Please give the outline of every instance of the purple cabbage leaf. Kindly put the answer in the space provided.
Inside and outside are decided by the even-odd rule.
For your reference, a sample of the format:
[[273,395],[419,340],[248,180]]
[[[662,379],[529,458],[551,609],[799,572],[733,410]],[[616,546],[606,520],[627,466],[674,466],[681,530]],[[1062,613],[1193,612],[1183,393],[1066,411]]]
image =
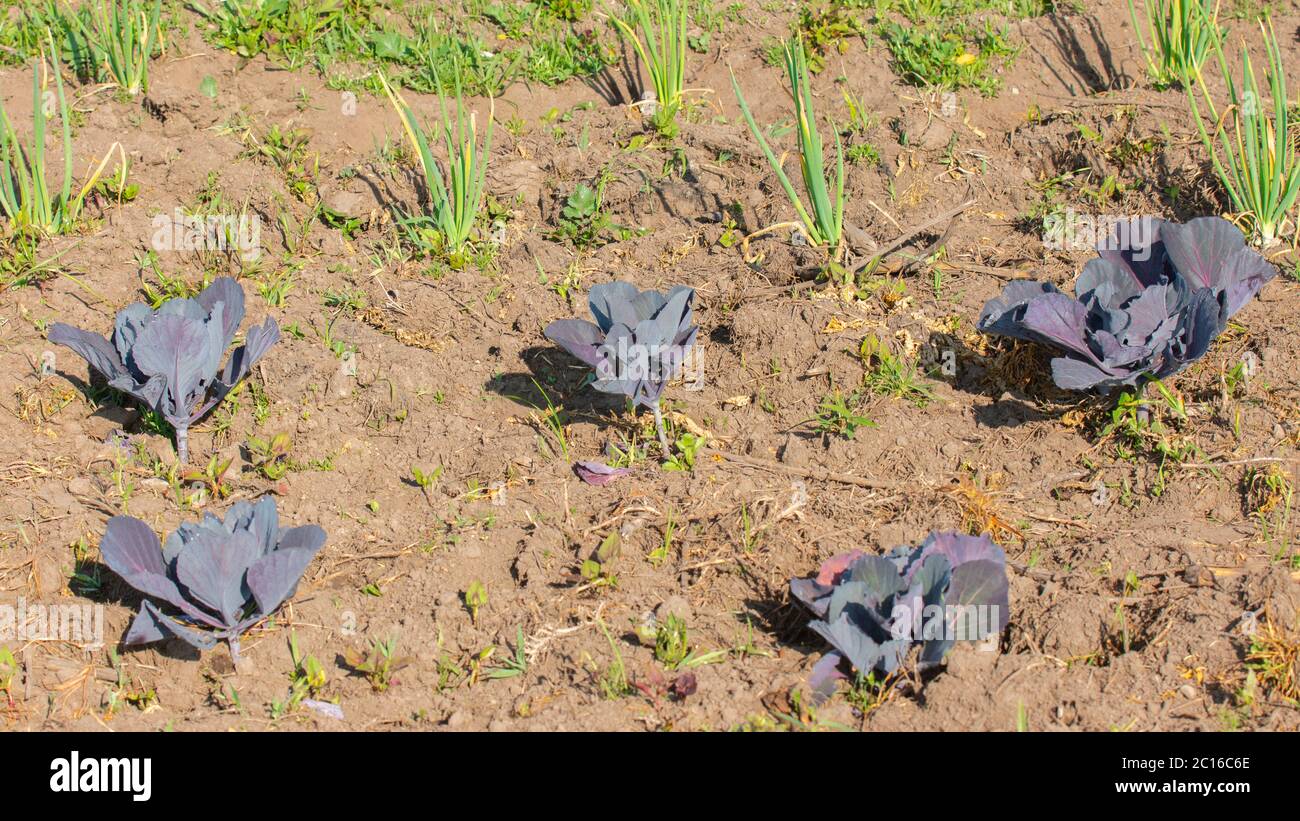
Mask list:
[[666,454],[669,450],[660,409],[660,398],[666,386],[681,370],[688,352],[695,343],[698,328],[692,324],[695,292],[690,287],[676,286],[667,292],[641,291],[627,282],[614,282],[591,287],[588,301],[595,323],[579,319],[556,320],[543,331],[546,337],[595,370],[596,376],[592,384],[599,391],[627,396],[636,404],[650,407],[654,411],[660,443]]
[[629,468],[616,468],[597,461],[577,461],[573,466],[575,474],[586,484],[597,486],[603,486],[634,472]]
[[[162,544],[148,524],[127,515],[110,518],[99,548],[105,565],[146,597],[122,643],[131,646],[176,637],[201,650],[212,649],[220,639],[228,640],[233,658],[239,660],[239,636],[275,611],[294,594],[300,578],[327,538],[320,526],[280,527],[275,500],[268,496],[255,503],[236,502],[222,519],[207,513],[200,522],[182,524]],[[164,612],[162,605],[169,605],[173,613]]]
[[817,617],[808,625],[835,648],[814,667],[809,683],[818,704],[833,694],[837,681],[846,678],[843,668],[845,661],[860,675],[893,674],[903,666],[914,646],[918,649],[916,667],[921,672],[937,667],[957,640],[981,641],[1000,634],[1008,623],[1009,597],[1005,553],[986,536],[975,537],[953,532],[937,532],[916,547],[900,546],[881,557],[856,551],[829,558],[814,578],[790,580],[791,593]]
[[1203,356],[1231,318],[1276,274],[1277,269],[1248,247],[1239,228],[1218,217],[1201,217],[1182,224],[1146,217],[1117,225],[1110,238],[1099,243],[1099,257],[1090,261],[1076,280],[1074,298],[1049,283],[1016,280],[983,307],[978,324],[980,331],[1041,343],[1061,352],[1051,363],[1054,383],[1062,389],[1107,391],[1118,386],[1138,387],[1140,382],[1172,376]]
[[48,334],[49,341],[70,348],[104,376],[109,386],[133,397],[166,419],[175,429],[178,458],[182,464],[188,460],[188,430],[226,396],[249,373],[253,365],[280,339],[279,327],[273,317],[247,331],[244,344],[234,350],[222,367],[222,358],[235,336],[244,317],[244,290],[233,278],[220,277],[195,297],[170,299],[155,310],[139,302],[118,312],[110,340],[63,323],[54,323]]

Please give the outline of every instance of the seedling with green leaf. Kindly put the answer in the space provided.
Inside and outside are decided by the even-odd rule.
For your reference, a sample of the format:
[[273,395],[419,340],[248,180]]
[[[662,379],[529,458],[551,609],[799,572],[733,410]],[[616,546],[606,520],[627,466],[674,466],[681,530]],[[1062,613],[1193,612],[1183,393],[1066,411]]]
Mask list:
[[375,692],[384,692],[391,686],[398,683],[395,674],[411,664],[414,659],[397,655],[397,637],[391,636],[385,639],[373,638],[369,648],[365,650],[351,650],[345,653],[344,660],[355,672],[366,677]]
[[672,548],[676,527],[673,508],[669,507],[667,513],[661,543],[646,556],[652,566],[659,567],[669,556]]
[[612,573],[610,568],[615,558],[619,555],[621,548],[621,534],[616,530],[611,532],[604,538],[591,557],[583,561],[580,567],[580,576],[586,583],[585,588],[600,587],[612,587],[617,585],[617,577]]
[[676,439],[674,452],[669,455],[663,465],[663,469],[668,471],[687,472],[693,470],[697,454],[706,443],[705,438],[689,433],[684,433]]
[[[1133,460],[1142,455],[1157,461],[1156,475],[1150,491],[1156,498],[1162,495],[1166,486],[1170,462],[1175,465],[1203,455],[1195,439],[1172,428],[1175,423],[1185,423],[1190,419],[1183,399],[1171,391],[1160,380],[1150,380],[1139,390],[1122,392],[1117,400],[1109,421],[1100,431],[1103,438],[1114,436],[1116,440],[1116,453],[1122,459]],[[1158,395],[1158,399],[1149,395],[1153,389]]]
[[328,681],[323,666],[312,654],[302,654],[297,641],[296,632],[290,631],[289,646],[293,668],[290,677],[290,688],[286,700],[282,702],[271,702],[271,716],[276,718],[296,710],[304,699],[318,697]]
[[431,489],[440,478],[444,469],[442,465],[427,471],[418,466],[413,465],[410,469],[411,473],[412,481],[425,492],[427,497],[431,495]]
[[[1236,210],[1249,217],[1257,240],[1266,247],[1276,242],[1288,221],[1300,191],[1300,164],[1297,160],[1295,135],[1292,130],[1282,54],[1270,20],[1260,23],[1267,63],[1265,73],[1271,105],[1266,105],[1248,50],[1242,45],[1242,71],[1240,85],[1231,73],[1219,35],[1212,38],[1213,49],[1227,89],[1227,107],[1219,110],[1201,72],[1196,73],[1196,83],[1185,83],[1188,100],[1202,141],[1210,154],[1216,174]],[[1205,116],[1191,86],[1199,88]]]
[[676,670],[683,667],[694,667],[721,661],[728,653],[724,650],[711,651],[703,654],[697,654],[690,644],[685,620],[674,614],[668,614],[655,628],[653,637],[655,658],[669,670]]
[[278,481],[296,467],[289,457],[292,446],[289,434],[281,432],[273,435],[268,440],[251,435],[245,444],[250,456],[250,462],[255,470],[271,481]]
[[609,243],[611,239],[622,240],[638,234],[640,230],[615,223],[603,208],[603,194],[610,177],[607,172],[601,172],[594,188],[584,183],[579,185],[567,199],[559,217],[557,229],[550,234],[550,238],[561,241],[568,241],[579,251],[587,250]]
[[430,213],[405,218],[402,223],[415,230],[429,225],[438,231],[443,245],[442,249],[454,269],[463,265],[477,218],[483,207],[485,186],[484,182],[491,149],[494,107],[490,107],[484,137],[480,144],[475,114],[465,110],[459,64],[454,77],[455,117],[450,114],[441,80],[433,69],[441,116],[441,137],[447,158],[447,173],[445,177],[430,150],[429,137],[410,107],[384,76],[380,77],[386,95],[401,118],[408,138],[418,157],[431,207]]
[[12,707],[12,690],[14,681],[20,668],[19,663],[8,646],[0,646],[0,692],[4,693],[8,702]]
[[856,412],[858,400],[856,395],[843,396],[838,389],[823,398],[818,409],[818,415],[812,420],[817,422],[817,431],[824,436],[837,435],[849,439],[853,439],[857,429],[864,427],[873,428],[877,425],[870,419]]
[[92,52],[96,71],[102,67],[107,77],[121,89],[132,96],[148,91],[149,62],[161,44],[160,20],[163,0],[155,0],[150,7],[145,0],[98,0],[89,9],[89,25],[79,14],[69,14],[68,18]]
[[1184,84],[1191,79],[1199,77],[1202,65],[1209,56],[1216,40],[1223,36],[1217,19],[1219,0],[1142,0],[1147,32],[1144,37],[1135,0],[1128,0],[1130,17],[1151,78],[1158,88]]
[[[61,65],[60,55],[52,35],[47,34],[48,52],[33,67],[33,136],[30,148],[22,144],[4,107],[0,101],[0,211],[8,218],[11,229],[21,232],[31,231],[37,234],[65,234],[77,224],[88,195],[94,190],[115,150],[120,158],[118,189],[126,189],[127,160],[120,143],[113,143],[77,193],[73,193],[73,155],[71,135],[70,110],[65,97],[60,73]],[[46,133],[51,117],[57,114],[61,126],[63,171],[60,189],[52,191],[48,184],[45,149]],[[55,91],[53,97],[46,97],[52,74]]]
[[624,37],[633,47],[650,76],[654,99],[643,100],[640,104],[652,110],[650,121],[658,131],[666,136],[672,136],[676,130],[676,118],[682,104],[688,43],[686,31],[687,0],[628,0],[627,7],[635,28],[615,13],[611,18]]
[[1270,546],[1275,561],[1289,561],[1293,568],[1298,567],[1297,558],[1300,554],[1294,552],[1295,529],[1292,523],[1293,505],[1295,494],[1294,481],[1278,463],[1248,467],[1242,483],[1247,507],[1260,528],[1262,540]]
[[875,334],[868,334],[859,346],[858,354],[867,370],[864,379],[867,388],[875,394],[903,399],[923,408],[934,399],[933,391],[922,382],[916,362],[895,352]]
[[[517,396],[510,396],[514,400],[527,404],[537,412],[531,415],[540,435],[549,434],[550,438],[559,449],[559,453],[566,461],[570,460],[567,435],[567,427],[562,408],[555,405],[547,391],[533,378],[532,383],[542,397],[546,408]],[[539,436],[539,448],[545,451],[548,458],[554,455],[551,446]]]
[[472,622],[477,626],[480,607],[485,607],[488,602],[488,593],[484,584],[480,580],[475,580],[470,583],[464,594],[465,605],[470,613]]
[[753,135],[800,219],[796,222],[779,223],[759,230],[744,239],[742,245],[748,259],[748,242],[755,237],[783,229],[792,229],[801,233],[810,245],[825,249],[832,261],[838,261],[842,253],[842,234],[844,203],[844,171],[842,146],[836,131],[837,164],[833,182],[828,182],[823,153],[823,144],[817,125],[804,48],[800,36],[784,43],[784,62],[795,110],[797,145],[803,184],[808,198],[808,206],[796,191],[765,136],[757,124],[741,91],[733,71],[731,75],[732,83],[741,111]]
[[613,655],[613,660],[604,671],[599,680],[599,684],[603,698],[611,700],[621,698],[633,692],[633,688],[628,678],[625,662],[614,638],[598,614],[596,620],[597,625],[606,639]]
[[231,488],[225,478],[234,458],[221,459],[219,455],[213,454],[204,468],[200,470],[193,470],[185,472],[182,477],[185,481],[201,484],[211,499],[218,500],[226,498],[231,493]]
[[515,651],[513,656],[505,659],[500,667],[489,668],[488,678],[494,680],[512,678],[524,675],[527,671],[528,663],[525,648],[525,642],[522,627],[517,627]]

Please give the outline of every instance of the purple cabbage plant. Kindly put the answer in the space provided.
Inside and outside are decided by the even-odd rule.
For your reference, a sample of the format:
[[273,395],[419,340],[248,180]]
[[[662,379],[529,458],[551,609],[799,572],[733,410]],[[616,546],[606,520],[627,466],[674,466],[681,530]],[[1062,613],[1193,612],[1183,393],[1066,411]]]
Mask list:
[[104,376],[109,386],[130,395],[165,418],[175,429],[178,458],[182,464],[188,461],[188,429],[224,398],[249,373],[252,366],[280,339],[279,327],[273,317],[247,331],[244,344],[234,350],[222,368],[221,361],[239,329],[245,313],[243,289],[233,278],[220,277],[195,297],[170,299],[155,310],[142,303],[131,304],[117,314],[111,340],[63,323],[54,323],[48,334],[49,341],[70,348]]
[[644,405],[653,409],[659,441],[665,455],[670,452],[660,407],[660,398],[668,382],[679,373],[696,339],[698,328],[692,324],[694,289],[677,285],[666,293],[639,290],[631,283],[613,282],[591,287],[588,301],[595,323],[577,319],[558,320],[548,325],[543,334],[596,371],[593,387],[600,391],[629,397],[635,405]]
[[[256,503],[236,502],[222,520],[209,513],[198,523],[183,523],[162,544],[148,524],[127,515],[110,518],[99,548],[105,565],[146,597],[122,642],[130,646],[176,637],[201,650],[212,649],[221,638],[228,641],[233,659],[240,660],[239,635],[267,617],[294,594],[300,578],[327,538],[320,526],[280,527],[275,500],[268,495]],[[160,602],[171,606],[179,615],[164,614]]]
[[1042,343],[1062,351],[1051,363],[1054,383],[1065,390],[1109,390],[1118,386],[1140,387],[1140,383],[1172,376],[1203,355],[1231,318],[1276,274],[1276,268],[1246,246],[1241,230],[1219,217],[1201,217],[1182,224],[1146,217],[1117,224],[1109,239],[1098,243],[1099,258],[1089,261],[1075,283],[1075,297],[1068,296],[1049,283],[1022,281],[1009,283],[1001,295],[986,303],[977,324],[981,331]]
[[834,647],[814,668],[809,684],[819,704],[833,693],[838,680],[848,678],[842,669],[845,661],[862,676],[895,673],[903,664],[914,646],[919,647],[916,666],[920,672],[936,667],[957,640],[983,641],[1001,634],[1009,619],[1009,594],[1005,553],[987,535],[976,537],[954,532],[935,532],[917,547],[901,546],[882,556],[855,551],[827,559],[815,577],[791,579],[790,590],[817,618],[809,626]]

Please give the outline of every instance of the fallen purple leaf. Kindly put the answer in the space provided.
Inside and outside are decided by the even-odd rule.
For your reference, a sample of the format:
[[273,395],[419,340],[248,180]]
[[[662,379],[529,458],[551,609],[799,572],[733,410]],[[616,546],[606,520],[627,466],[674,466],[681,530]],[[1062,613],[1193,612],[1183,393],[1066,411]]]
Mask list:
[[341,721],[344,720],[344,714],[341,707],[335,703],[316,700],[306,699],[301,703],[306,707],[326,717]]
[[696,677],[693,672],[686,672],[675,679],[669,688],[672,695],[679,699],[683,700],[692,695],[696,692],[698,686]]
[[614,468],[599,462],[591,461],[579,461],[574,464],[574,470],[578,477],[585,483],[598,486],[603,486],[615,480],[632,472],[631,468]]

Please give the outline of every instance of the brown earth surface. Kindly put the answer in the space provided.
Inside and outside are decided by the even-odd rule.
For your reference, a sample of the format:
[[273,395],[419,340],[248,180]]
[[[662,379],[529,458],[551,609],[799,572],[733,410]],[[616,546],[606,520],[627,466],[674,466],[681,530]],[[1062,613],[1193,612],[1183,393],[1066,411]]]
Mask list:
[[[1039,351],[980,336],[972,325],[983,303],[1014,277],[1042,278],[1067,288],[1091,252],[1046,249],[1031,214],[1045,181],[1075,171],[1058,196],[1078,211],[1189,217],[1226,210],[1181,93],[1146,87],[1124,2],[1109,1],[1012,25],[1021,50],[992,100],[964,90],[955,105],[897,80],[878,41],[854,40],[813,81],[823,111],[843,112],[838,75],[872,115],[882,162],[849,166],[847,219],[879,246],[928,223],[863,294],[790,286],[816,276],[818,257],[780,233],[753,240],[749,265],[722,224],[731,203],[739,203],[736,236],[794,216],[738,114],[726,68],[733,67],[762,124],[790,117],[782,75],[761,58],[763,43],[787,32],[791,13],[754,10],[694,58],[687,86],[705,90],[672,146],[625,147],[646,128],[635,111],[577,80],[555,89],[514,84],[494,103],[498,123],[517,115],[526,130],[496,129],[488,192],[512,210],[493,266],[430,275],[400,251],[388,210],[417,202],[410,165],[387,162],[379,147],[403,140],[397,117],[383,98],[361,95],[354,114],[314,75],[221,54],[192,33],[155,64],[146,101],[75,87],[77,171],[116,140],[126,149],[138,198],[105,208],[82,234],[50,242],[65,273],[0,295],[0,602],[104,604],[106,644],[116,647],[141,599],[95,560],[106,518],[127,511],[165,534],[192,516],[146,458],[105,442],[124,424],[143,454],[175,460],[169,440],[141,429],[137,413],[86,399],[86,363],[44,339],[54,319],[107,334],[116,311],[139,298],[154,216],[192,202],[214,173],[227,200],[261,215],[264,270],[276,270],[289,246],[276,216],[309,217],[278,169],[245,150],[273,124],[305,130],[327,204],[367,221],[353,239],[315,222],[285,305],[269,308],[249,275],[246,327],[268,315],[297,328],[266,356],[252,381],[271,401],[258,412],[251,383],[191,433],[192,463],[231,457],[229,498],[198,503],[207,511],[273,491],[287,524],[319,523],[329,538],[288,607],[245,639],[246,662],[236,671],[224,646],[200,656],[178,641],[109,652],[62,641],[11,645],[23,666],[0,713],[10,729],[438,729],[586,730],[859,727],[875,730],[1141,730],[1296,729],[1298,709],[1248,677],[1243,619],[1257,612],[1296,639],[1295,527],[1250,479],[1271,466],[1295,478],[1300,446],[1300,292],[1289,262],[1199,363],[1170,382],[1190,408],[1172,434],[1197,449],[1184,465],[1145,454],[1123,459],[1116,438],[1100,435],[1114,402],[1053,391]],[[811,715],[790,697],[826,649],[786,585],[837,552],[916,543],[932,530],[991,528],[1011,559],[1011,622],[996,653],[958,646],[939,674],[900,682],[876,704],[840,695]],[[617,278],[653,288],[693,286],[705,371],[697,389],[668,388],[670,418],[742,461],[701,453],[692,472],[661,471],[653,458],[604,488],[580,483],[568,459],[602,459],[606,442],[651,435],[650,416],[582,386],[586,372],[540,333],[554,319],[586,315],[585,289]],[[928,404],[872,394],[862,412],[877,424],[851,438],[821,436],[810,423],[823,396],[863,384],[859,345],[871,333],[935,370]],[[695,694],[604,697],[601,682],[620,658],[633,682],[669,676],[632,631],[645,619],[680,614],[696,652],[725,651],[695,669]],[[568,194],[607,167],[606,207],[615,222],[648,230],[584,253],[549,237]],[[289,633],[324,664],[343,722],[304,709],[273,717],[289,686]],[[344,655],[390,634],[410,663],[384,693],[350,672]],[[251,465],[246,440],[286,432],[301,468],[272,483]],[[576,571],[610,533],[622,534],[614,586],[589,586]],[[0,92],[15,122],[29,122],[30,70],[0,70]],[[538,384],[565,410],[568,460],[544,423]],[[1275,17],[1287,67],[1300,67],[1295,9]],[[160,252],[163,271],[195,282],[203,269],[196,254]],[[1247,390],[1225,391],[1222,377],[1251,352],[1260,365]],[[486,674],[513,653],[522,634],[527,672],[495,680]],[[355,350],[355,378],[320,340],[326,329]],[[327,291],[361,294],[359,311],[325,305]],[[411,481],[411,466],[443,471],[426,493]],[[463,595],[477,581],[489,597],[473,619]],[[1093,195],[1109,176],[1121,186],[1100,205]],[[55,350],[56,374],[40,377],[44,351]],[[406,94],[421,113],[433,113],[433,97]],[[155,695],[107,710],[113,695]],[[198,90],[204,75],[218,80],[216,100]],[[101,576],[93,593],[72,573]],[[878,481],[827,481],[827,472]],[[572,116],[544,124],[551,108]]]

